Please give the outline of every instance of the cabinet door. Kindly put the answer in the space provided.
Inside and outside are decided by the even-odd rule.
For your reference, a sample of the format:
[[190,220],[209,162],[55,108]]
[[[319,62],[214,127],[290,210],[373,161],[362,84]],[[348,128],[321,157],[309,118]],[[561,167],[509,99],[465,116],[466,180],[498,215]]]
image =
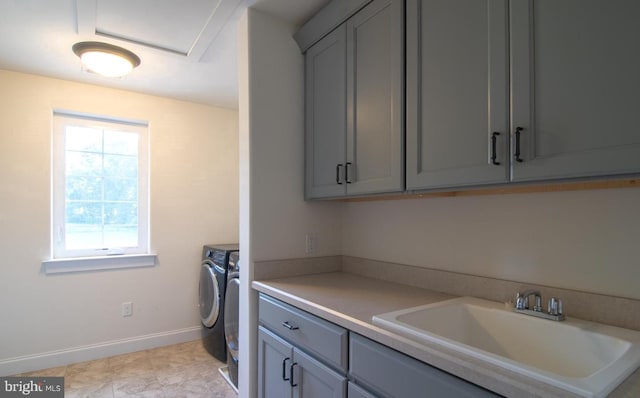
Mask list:
[[508,83],[508,0],[407,0],[407,189],[450,187],[507,182],[509,178]]
[[403,64],[404,55],[403,38],[403,18],[404,8],[402,0],[375,0],[347,21],[347,178],[347,194],[351,194],[402,191],[404,187],[403,123]]
[[384,397],[405,398],[494,398],[498,395],[416,360],[373,341],[351,332],[350,337],[350,371],[351,379],[361,385],[365,385],[377,394]]
[[640,125],[637,120],[640,107],[640,52],[637,47],[640,34],[640,2],[633,0],[511,0],[512,108],[512,135],[517,127],[522,128],[520,145],[522,162],[514,162],[513,179],[518,181],[630,173],[640,171]]
[[293,350],[291,345],[266,329],[259,325],[258,336],[258,398],[292,398],[292,390],[289,379],[291,374],[290,369],[293,363]]
[[348,397],[351,398],[376,398],[375,396],[363,389],[357,385],[349,381],[348,386]]
[[293,393],[294,398],[343,398],[347,396],[346,393],[347,379],[298,349],[294,347],[294,373],[293,371],[294,385]]
[[307,198],[316,198],[336,196],[344,196],[346,184],[344,180],[346,133],[346,28],[343,24],[309,49],[305,56],[305,194]]

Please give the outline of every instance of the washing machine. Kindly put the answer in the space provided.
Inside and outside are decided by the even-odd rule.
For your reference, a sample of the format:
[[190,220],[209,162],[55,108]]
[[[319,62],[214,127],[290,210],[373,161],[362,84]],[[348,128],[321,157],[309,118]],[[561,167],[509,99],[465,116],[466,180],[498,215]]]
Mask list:
[[204,245],[203,251],[199,285],[199,305],[203,345],[210,354],[221,361],[226,362],[227,358],[226,351],[226,343],[224,335],[224,302],[226,290],[229,255],[239,250],[238,244],[226,244],[224,245]]
[[240,257],[238,251],[230,254],[228,266],[228,274],[227,285],[224,308],[224,324],[227,354],[227,361],[229,380],[237,390],[238,382],[238,344],[239,322],[239,317]]

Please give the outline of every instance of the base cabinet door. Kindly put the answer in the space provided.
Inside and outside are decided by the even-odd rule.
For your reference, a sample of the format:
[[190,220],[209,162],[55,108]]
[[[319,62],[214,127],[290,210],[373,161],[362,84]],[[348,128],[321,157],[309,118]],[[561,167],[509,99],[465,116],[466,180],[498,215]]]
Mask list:
[[346,377],[340,375],[298,349],[294,348],[294,365],[293,378],[294,382],[293,393],[294,398],[346,398],[347,382]]
[[348,398],[378,398],[357,385],[352,382],[348,382]]
[[345,376],[339,374],[262,326],[259,326],[258,335],[258,398],[345,398],[347,394],[347,380]]
[[287,342],[266,329],[260,326],[258,334],[258,342],[259,346],[258,355],[258,397],[263,398],[292,398],[292,388],[290,384],[290,377],[293,353],[293,346]]
[[499,396],[487,390],[393,350],[385,346],[351,332],[350,337],[350,377],[359,384],[367,386],[369,390],[382,397],[405,398],[486,398]]

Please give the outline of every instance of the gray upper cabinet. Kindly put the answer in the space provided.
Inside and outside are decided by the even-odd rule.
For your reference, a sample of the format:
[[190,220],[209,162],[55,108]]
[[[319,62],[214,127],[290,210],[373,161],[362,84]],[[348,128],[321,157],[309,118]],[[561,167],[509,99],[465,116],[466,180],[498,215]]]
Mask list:
[[404,186],[403,126],[404,48],[404,3],[400,0],[374,0],[326,36],[309,48],[305,55],[305,104],[306,198],[336,197],[374,193],[403,191]]
[[306,197],[313,198],[340,196],[345,195],[344,172],[346,153],[346,26],[339,27],[310,48],[305,56],[305,173]]
[[357,194],[402,191],[404,187],[403,124],[403,87],[404,83],[403,40],[404,30],[403,21],[404,9],[402,0],[375,0],[357,14],[347,21],[347,74],[348,78],[347,93],[347,166],[345,170],[348,194]]
[[640,2],[629,0],[407,0],[407,189],[428,189],[493,184],[511,181],[539,181],[636,173],[640,172],[640,129],[636,120],[640,106],[640,52],[635,50],[640,32]]
[[[406,0],[406,11],[402,0],[334,0],[300,31],[306,54],[306,198],[323,198],[391,192],[455,188],[525,182],[640,174],[640,132],[637,115],[640,108],[640,51],[636,51],[640,28],[640,0]],[[311,45],[314,30],[320,39]]]
[[[520,126],[520,162],[513,162],[513,180],[520,181],[635,173],[640,171],[640,125],[637,120],[640,109],[640,52],[637,47],[640,34],[640,2],[633,0],[510,0],[511,21],[512,133]],[[514,152],[517,142],[514,136]]]
[[508,5],[506,0],[407,0],[407,165],[407,189],[425,189],[508,182],[509,178],[508,83]]

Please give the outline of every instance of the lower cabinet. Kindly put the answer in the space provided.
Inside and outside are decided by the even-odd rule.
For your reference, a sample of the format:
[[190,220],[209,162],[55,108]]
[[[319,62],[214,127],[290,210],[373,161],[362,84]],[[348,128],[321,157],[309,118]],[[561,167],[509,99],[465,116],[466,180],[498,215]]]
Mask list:
[[374,395],[373,395],[357,385],[352,382],[348,382],[348,397],[351,398],[378,398]]
[[[480,387],[407,356],[401,353],[354,333],[350,333],[349,353],[350,379],[356,383],[365,386],[377,396],[383,397],[406,398],[413,398],[417,397],[426,398],[461,398],[500,397],[495,394]],[[355,395],[368,397],[371,395]]]
[[347,378],[334,371],[262,326],[259,326],[258,340],[259,344],[258,361],[258,397],[263,398],[343,398],[347,396]]
[[318,317],[268,296],[260,293],[259,304],[258,353],[258,398],[430,398],[482,398],[499,396],[489,391],[343,328]]

